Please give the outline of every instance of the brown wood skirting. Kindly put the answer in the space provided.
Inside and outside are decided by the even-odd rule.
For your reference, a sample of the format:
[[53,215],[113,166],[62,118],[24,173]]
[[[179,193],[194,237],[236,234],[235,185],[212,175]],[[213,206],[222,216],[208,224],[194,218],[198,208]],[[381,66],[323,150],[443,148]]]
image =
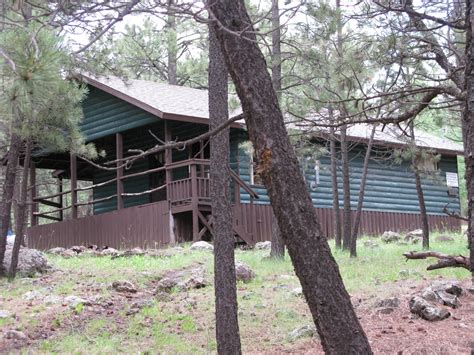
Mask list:
[[[132,207],[98,215],[30,227],[28,231],[28,246],[39,249],[47,249],[58,246],[65,247],[76,245],[89,245],[108,246],[121,249],[137,247],[148,248],[157,248],[167,246],[170,242],[170,228],[169,205],[167,201],[163,201],[154,203]],[[368,235],[379,235],[388,230],[402,232],[420,228],[419,215],[404,213],[363,211],[359,234]],[[251,235],[253,242],[271,240],[271,223],[273,215],[270,205],[250,204],[238,204],[234,210],[234,225],[241,226]],[[460,221],[451,217],[439,215],[429,215],[430,229],[440,231],[460,231]],[[316,208],[316,213],[319,219],[323,232],[327,237],[332,238],[334,234],[334,213],[332,209],[324,208]]]

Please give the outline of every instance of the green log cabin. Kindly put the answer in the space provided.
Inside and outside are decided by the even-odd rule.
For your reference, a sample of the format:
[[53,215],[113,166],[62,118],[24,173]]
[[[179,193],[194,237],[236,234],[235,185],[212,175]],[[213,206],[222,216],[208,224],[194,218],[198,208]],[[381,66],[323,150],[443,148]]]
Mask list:
[[[31,171],[32,194],[31,225],[27,232],[27,242],[29,246],[41,249],[89,244],[119,248],[141,247],[158,248],[180,242],[212,238],[212,220],[209,177],[209,141],[203,140],[179,150],[169,150],[145,156],[127,166],[109,170],[103,170],[72,154],[37,152],[34,156]],[[78,78],[88,86],[88,95],[82,104],[84,116],[81,129],[87,141],[92,143],[107,154],[95,163],[99,164],[122,159],[165,142],[186,140],[208,132],[208,102],[207,91],[141,80],[130,80],[125,82],[118,78],[82,75]],[[394,128],[377,132],[369,165],[360,234],[379,234],[387,230],[404,231],[419,228],[419,210],[414,177],[408,162],[395,162],[389,153],[406,145]],[[257,175],[246,130],[243,121],[236,121],[230,125],[230,153],[234,214],[233,226],[236,240],[252,245],[259,241],[271,240],[271,227],[273,215],[267,194]],[[462,146],[443,139],[419,132],[417,142],[419,147],[436,152],[438,158],[426,162],[426,169],[432,172],[423,177],[423,187],[431,229],[440,230],[459,230],[460,221],[445,214],[445,207],[457,213],[460,209],[457,162],[457,155],[462,154]],[[325,234],[331,238],[334,233],[334,217],[329,155],[322,148],[327,144],[327,136],[314,133],[311,140],[319,152],[302,158],[301,165],[316,212]],[[356,207],[368,134],[367,126],[358,125],[349,128],[348,137],[351,142],[350,158],[351,206]],[[57,193],[47,196],[36,195],[35,169],[51,169],[59,187]],[[77,198],[89,190],[87,201]],[[342,189],[342,178],[338,172],[339,188]],[[237,109],[230,117],[241,114]],[[77,184],[83,180],[88,184]]]

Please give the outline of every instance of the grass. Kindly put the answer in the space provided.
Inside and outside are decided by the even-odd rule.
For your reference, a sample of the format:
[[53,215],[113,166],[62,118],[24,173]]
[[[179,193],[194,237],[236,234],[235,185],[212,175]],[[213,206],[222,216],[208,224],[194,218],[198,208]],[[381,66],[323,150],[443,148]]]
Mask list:
[[[60,329],[55,336],[35,344],[27,350],[57,353],[161,352],[168,353],[210,353],[216,350],[214,322],[214,290],[212,286],[201,289],[172,293],[170,302],[155,301],[135,314],[126,316],[133,300],[124,300],[125,304],[110,314],[90,312],[87,307],[74,310],[65,310],[51,318],[50,324]],[[256,273],[256,279],[249,283],[238,283],[239,321],[244,352],[271,352],[282,347],[287,350],[293,349],[287,338],[288,333],[297,327],[311,323],[311,316],[303,299],[290,293],[299,283],[288,257],[282,262],[264,258],[269,252],[256,250],[248,251],[236,250],[236,259],[249,265]],[[128,258],[92,257],[88,256],[65,259],[57,256],[48,257],[63,273],[54,283],[53,293],[60,295],[73,294],[77,295],[90,294],[91,287],[98,294],[108,297],[114,293],[109,286],[115,280],[125,279],[133,282],[151,298],[152,284],[168,270],[182,269],[199,264],[204,265],[211,281],[213,274],[213,254],[208,252],[191,252],[185,245],[185,252],[166,258],[157,258],[136,256]],[[421,250],[421,245],[407,245],[385,244],[377,239],[373,240],[380,245],[376,248],[364,247],[365,237],[359,241],[358,258],[350,258],[348,254],[334,248],[334,243],[330,242],[332,250],[347,289],[352,294],[373,294],[377,290],[379,296],[390,292],[390,287],[383,286],[401,281],[407,282],[444,277],[454,279],[466,279],[470,274],[464,269],[449,269],[426,272],[430,260],[405,260],[401,253],[412,250]],[[44,285],[19,280],[12,283],[0,282],[0,301],[12,299]],[[468,254],[465,239],[460,235],[456,237],[454,242],[436,242],[434,233],[431,239],[432,249],[448,254]],[[29,312],[41,312],[42,308],[36,305]]]

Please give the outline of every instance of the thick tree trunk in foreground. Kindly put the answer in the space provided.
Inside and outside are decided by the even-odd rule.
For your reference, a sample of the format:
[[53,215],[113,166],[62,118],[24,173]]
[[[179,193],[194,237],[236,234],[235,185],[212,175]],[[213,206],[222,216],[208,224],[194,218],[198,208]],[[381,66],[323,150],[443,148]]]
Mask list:
[[335,233],[335,244],[337,248],[341,249],[341,241],[342,237],[341,230],[341,219],[339,201],[338,183],[337,174],[337,155],[335,133],[334,128],[330,126],[330,144],[331,166],[332,189],[333,203],[333,208],[335,217],[334,221]]
[[3,186],[1,206],[0,207],[0,249],[0,276],[6,276],[7,270],[4,269],[3,264],[6,247],[6,241],[11,219],[12,201],[17,169],[21,143],[20,137],[16,134],[12,132],[10,139],[10,145],[7,157],[8,160],[5,172],[5,181]]
[[419,154],[415,145],[416,140],[414,132],[413,123],[410,125],[411,141],[415,148],[415,152],[412,159],[412,166],[415,178],[415,182],[419,204],[420,212],[420,218],[422,229],[422,244],[424,250],[429,249],[429,225],[428,218],[424,196],[422,185],[420,168],[418,166],[420,163],[419,158]]
[[472,275],[472,281],[474,286],[474,202],[474,116],[474,71],[473,52],[474,13],[471,0],[466,0],[466,17],[467,21],[466,42],[466,53],[465,57],[466,63],[465,75],[466,99],[465,111],[463,117],[463,129],[465,140],[465,152],[466,180],[468,196],[468,240],[470,248],[470,268]]
[[[280,18],[279,4],[278,0],[272,0],[272,67],[272,84],[277,96],[279,105],[281,106],[282,89],[281,86],[281,41]],[[276,259],[284,259],[285,247],[276,219],[272,223],[272,240],[270,256]]]
[[[211,138],[210,152],[211,156],[210,170],[211,174],[211,190],[212,212],[214,219],[214,249],[216,332],[217,349],[219,354],[241,354],[241,348],[238,322],[236,281],[234,252],[233,221],[233,211],[231,202],[229,152],[229,129],[227,128]],[[209,26],[209,101],[210,129],[213,129],[228,119],[228,75],[224,60],[212,26]]]
[[376,129],[375,124],[372,130],[371,135],[368,142],[367,149],[364,159],[362,175],[359,190],[358,203],[352,231],[351,243],[350,252],[351,257],[357,257],[357,240],[359,228],[361,220],[361,215],[364,201],[366,182],[367,181],[368,169],[373,142],[374,137]]
[[18,213],[16,223],[16,234],[12,252],[12,258],[8,275],[10,280],[15,278],[18,264],[20,249],[21,245],[23,245],[25,230],[26,229],[28,205],[27,206],[28,196],[28,178],[30,169],[31,147],[30,140],[25,145],[22,178],[20,192],[20,199],[18,203]]
[[[327,353],[349,354],[353,353],[370,354],[371,350],[367,339],[354,311],[348,294],[344,287],[337,264],[332,256],[326,237],[323,235],[294,151],[289,139],[264,57],[257,44],[254,32],[241,34],[243,30],[254,31],[243,0],[219,0],[214,2],[209,12],[218,20],[212,22],[217,34],[228,68],[236,87],[241,102],[249,133],[259,161],[259,168],[269,195],[271,203],[286,245],[321,339],[322,346]],[[221,25],[227,29],[222,31]]]
[[346,133],[347,133],[347,126],[341,126],[341,163],[342,167],[343,189],[343,216],[342,237],[343,241],[342,250],[350,250],[351,240],[351,232],[352,228],[351,215],[351,206],[350,183],[349,162],[348,145]]

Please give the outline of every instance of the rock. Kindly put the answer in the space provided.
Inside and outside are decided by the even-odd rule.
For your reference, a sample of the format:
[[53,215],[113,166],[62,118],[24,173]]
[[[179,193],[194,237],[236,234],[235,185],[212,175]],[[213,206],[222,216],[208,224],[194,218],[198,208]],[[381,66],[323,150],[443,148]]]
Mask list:
[[33,290],[25,293],[22,297],[24,300],[29,301],[35,300],[37,299],[41,299],[44,297],[43,293],[37,290]]
[[119,251],[117,249],[111,248],[105,248],[107,249],[103,249],[100,253],[100,255],[105,256],[114,256],[119,254]]
[[417,242],[415,242],[416,244],[420,238],[421,239],[422,239],[423,233],[422,229],[417,229],[407,233],[404,239],[405,241],[413,243],[413,240],[417,240]]
[[194,243],[193,243],[190,248],[190,250],[201,251],[213,251],[214,249],[213,245],[204,241],[199,241]]
[[435,281],[428,287],[423,290],[421,294],[421,297],[428,301],[435,302],[449,306],[455,308],[459,306],[459,302],[458,298],[462,293],[462,289],[457,282],[453,281]]
[[378,308],[377,311],[379,314],[391,314],[394,310],[394,308],[390,307],[385,307],[383,308]]
[[437,321],[442,320],[447,318],[452,314],[444,308],[438,307],[429,302],[421,297],[415,296],[410,299],[409,304],[410,311],[415,314],[420,316],[424,319],[430,321]]
[[66,249],[62,247],[54,247],[56,248],[49,249],[47,252],[47,253],[57,255],[61,255]]
[[9,312],[5,310],[0,310],[0,319],[10,318],[9,317],[11,316],[10,312]]
[[188,289],[196,289],[203,288],[209,285],[209,283],[205,280],[204,276],[196,275],[192,275],[184,284],[185,288]]
[[[22,247],[20,247],[17,270],[17,275],[29,277],[33,276],[37,273],[44,273],[51,268],[48,264],[46,256],[41,252],[39,250]],[[12,255],[13,244],[7,244],[4,260],[4,267],[9,271]]]
[[250,268],[250,267],[245,264],[240,262],[236,262],[235,265],[236,277],[237,281],[239,281],[248,282],[255,278],[255,274]]
[[69,258],[77,256],[77,253],[71,249],[67,249],[63,251],[60,255],[65,258]]
[[313,337],[316,333],[316,329],[314,325],[306,325],[295,329],[291,332],[288,335],[288,340],[289,342],[293,342],[297,340],[298,339],[305,337]]
[[120,280],[122,281],[114,281],[112,284],[112,288],[118,292],[131,293],[135,293],[138,291],[137,290],[136,286],[132,283],[128,281],[124,280]]
[[271,248],[271,241],[266,241],[262,242],[259,242],[255,244],[255,249],[260,250],[270,250]]
[[71,250],[77,254],[79,254],[87,250],[87,248],[86,247],[81,245],[82,246],[73,246],[69,249]]
[[383,299],[376,302],[375,307],[380,308],[386,307],[395,308],[399,307],[400,303],[400,301],[397,297],[393,297],[391,298]]
[[64,304],[68,305],[71,309],[75,309],[76,308],[81,304],[86,306],[90,306],[92,304],[89,300],[82,298],[78,296],[72,295],[65,297],[63,301],[65,303]]
[[453,242],[455,239],[453,237],[445,235],[440,235],[435,238],[436,241],[441,242]]
[[58,304],[62,303],[63,301],[62,297],[54,295],[49,295],[43,298],[43,303],[47,305],[51,305]]
[[171,292],[172,289],[178,285],[179,281],[175,278],[167,277],[162,278],[157,284],[156,289],[156,293],[159,294],[161,292]]
[[291,293],[293,296],[302,297],[303,295],[302,287],[296,287],[298,288],[294,288],[291,292]]
[[375,242],[371,240],[368,240],[364,241],[363,245],[366,247],[371,248],[375,248],[379,247],[378,243]]
[[152,307],[153,305],[153,301],[151,300],[140,300],[131,304],[130,308],[132,309],[136,309],[140,310],[140,309],[148,307]]
[[23,341],[28,340],[28,338],[26,334],[20,331],[14,330],[8,330],[7,332],[6,330],[4,337],[7,339],[21,340]]
[[400,240],[401,238],[400,234],[390,231],[385,231],[382,236],[381,239],[386,243],[390,243],[395,242]]
[[172,296],[169,295],[169,293],[161,291],[160,291],[156,293],[155,297],[158,302],[168,302],[173,300]]

